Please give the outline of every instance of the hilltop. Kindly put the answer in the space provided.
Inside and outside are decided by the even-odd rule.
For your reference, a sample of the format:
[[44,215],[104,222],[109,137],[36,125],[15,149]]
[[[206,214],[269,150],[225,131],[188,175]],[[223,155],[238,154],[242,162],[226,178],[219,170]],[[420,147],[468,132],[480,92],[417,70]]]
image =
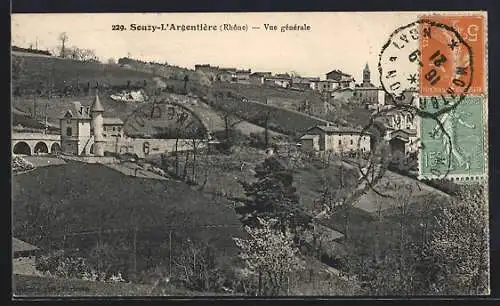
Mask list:
[[89,85],[92,90],[98,82],[100,88],[104,89],[116,87],[126,87],[128,84],[132,87],[143,87],[149,84],[156,84],[152,74],[123,68],[118,65],[104,64],[97,62],[84,62],[67,59],[63,59],[56,57],[29,56],[14,54],[12,56],[12,88],[14,96],[23,96],[35,94],[40,95],[46,95],[50,89],[52,95],[59,96],[66,95],[83,94],[89,91]]

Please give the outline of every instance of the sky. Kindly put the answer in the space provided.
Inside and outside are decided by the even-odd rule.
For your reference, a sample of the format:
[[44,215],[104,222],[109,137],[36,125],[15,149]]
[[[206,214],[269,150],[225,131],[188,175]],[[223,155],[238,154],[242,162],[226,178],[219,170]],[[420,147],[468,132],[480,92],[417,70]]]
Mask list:
[[[13,14],[11,19],[12,44],[21,47],[33,46],[43,50],[56,50],[61,45],[58,39],[60,32],[66,32],[68,37],[66,45],[95,50],[101,61],[128,56],[137,59],[171,64],[194,69],[194,64],[209,64],[224,67],[249,68],[253,71],[270,71],[276,73],[295,72],[303,76],[316,76],[324,78],[326,73],[334,69],[339,69],[354,76],[357,82],[361,82],[363,68],[367,62],[372,73],[372,82],[378,85],[378,54],[392,32],[398,28],[414,21],[419,17],[417,12],[308,12],[304,13],[144,13],[126,14],[122,13],[108,14]],[[112,25],[122,24],[128,29],[132,23],[143,25],[154,24],[171,24],[182,25],[205,24],[212,25],[231,24],[246,25],[249,31],[216,31],[212,32],[192,31],[112,31]],[[311,30],[302,32],[296,31],[280,32],[281,26],[288,24],[309,25]],[[263,24],[278,25],[278,31],[266,31]]]

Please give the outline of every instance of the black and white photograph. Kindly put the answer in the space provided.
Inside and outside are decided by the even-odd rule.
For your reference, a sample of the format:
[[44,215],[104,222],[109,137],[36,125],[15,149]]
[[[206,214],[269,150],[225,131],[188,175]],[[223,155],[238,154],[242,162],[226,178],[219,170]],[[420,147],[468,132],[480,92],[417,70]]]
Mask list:
[[486,11],[382,11],[378,12],[131,13],[15,13],[11,15],[11,86],[12,290],[13,298],[111,297],[393,297],[486,296],[490,294],[490,251],[488,169],[488,17]]

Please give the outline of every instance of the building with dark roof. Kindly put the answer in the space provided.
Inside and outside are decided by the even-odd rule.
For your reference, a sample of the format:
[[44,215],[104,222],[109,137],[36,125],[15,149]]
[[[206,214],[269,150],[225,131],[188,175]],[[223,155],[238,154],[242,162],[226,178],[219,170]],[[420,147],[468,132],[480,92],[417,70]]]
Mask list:
[[39,248],[33,245],[21,240],[14,237],[12,239],[12,246],[13,258],[25,257],[29,257],[37,254],[40,250]]
[[329,125],[324,126],[316,126],[309,129],[301,139],[302,148],[311,149],[321,151],[328,151],[337,153],[358,151],[365,152],[369,152],[371,148],[371,136],[368,132],[353,128],[347,127],[341,127]]
[[119,118],[111,118],[103,117],[104,108],[99,98],[97,89],[92,106],[84,106],[79,102],[73,102],[72,108],[66,111],[64,115],[60,120],[61,138],[61,147],[63,152],[75,155],[90,155],[103,156],[106,144],[106,142],[110,141],[108,136],[123,137],[123,121]]

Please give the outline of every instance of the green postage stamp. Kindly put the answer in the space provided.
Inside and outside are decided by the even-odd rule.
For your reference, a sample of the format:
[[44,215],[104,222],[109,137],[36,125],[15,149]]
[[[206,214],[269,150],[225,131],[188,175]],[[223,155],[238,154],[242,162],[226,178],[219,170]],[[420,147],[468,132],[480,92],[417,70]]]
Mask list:
[[[437,120],[433,118],[421,118],[419,130],[420,134],[419,169],[419,179],[436,179],[445,178],[458,181],[473,180],[481,180],[485,178],[487,164],[486,133],[486,102],[483,96],[466,96],[457,107],[439,116]],[[439,104],[429,98],[421,97],[420,106],[422,110],[439,107],[443,107],[443,100],[439,99]]]

